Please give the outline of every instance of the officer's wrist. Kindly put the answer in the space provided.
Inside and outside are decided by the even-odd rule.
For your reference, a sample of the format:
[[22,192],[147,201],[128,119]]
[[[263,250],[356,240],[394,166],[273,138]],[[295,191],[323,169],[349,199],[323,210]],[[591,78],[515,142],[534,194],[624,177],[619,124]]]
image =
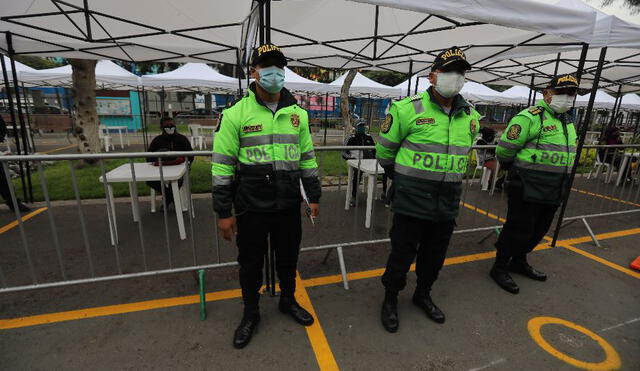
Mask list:
[[231,210],[230,209],[228,210],[224,210],[216,211],[217,214],[219,219],[224,219],[233,216],[233,214]]

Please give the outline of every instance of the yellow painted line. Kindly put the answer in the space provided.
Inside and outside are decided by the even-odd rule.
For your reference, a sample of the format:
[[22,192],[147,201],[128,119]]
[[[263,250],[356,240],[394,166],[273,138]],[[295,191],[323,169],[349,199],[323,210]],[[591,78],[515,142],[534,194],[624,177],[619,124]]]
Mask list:
[[602,264],[626,274],[637,279],[640,279],[640,273],[630,269],[624,267],[592,254],[568,244],[560,243],[558,245]]
[[297,286],[298,288],[295,293],[296,299],[302,307],[304,307],[315,319],[314,323],[310,326],[306,326],[305,329],[315,355],[320,370],[340,370],[322,328],[318,317],[313,306],[304,284],[298,273],[296,277]]
[[[82,319],[164,308],[199,303],[199,295],[178,297],[100,307],[90,308],[65,312],[52,313],[11,319],[0,319],[0,330]],[[495,258],[495,251],[486,252],[450,258],[446,259],[444,265],[452,265]],[[327,276],[300,280],[299,287],[304,288],[338,283],[342,281],[341,275]],[[206,293],[206,301],[214,301],[241,297],[240,289]],[[348,273],[348,280],[358,280],[382,276],[384,268]],[[632,235],[640,234],[640,228],[624,230],[596,235],[600,240]],[[638,278],[638,273],[627,269],[571,246],[577,252],[588,257],[592,257],[597,261],[604,260],[614,268]],[[565,247],[573,243],[586,242],[592,239],[588,236],[574,239],[558,241],[558,245]],[[537,251],[551,248],[546,244],[540,244],[534,249]],[[40,209],[32,213],[45,211]],[[411,270],[416,266],[412,265]]]
[[[21,217],[21,221],[24,222],[45,211],[49,208],[45,207],[42,207],[27,214]],[[0,227],[0,234],[4,233],[17,226],[18,226],[18,221],[16,220],[2,227]]]
[[460,202],[460,204],[466,208],[479,213],[495,220],[497,220],[503,223],[507,220],[494,214],[484,210],[476,207],[470,204],[464,202]]
[[[598,335],[584,327],[563,319],[551,317],[534,317],[529,321],[527,326],[530,334],[534,341],[543,349],[555,357],[571,365],[585,370],[596,371],[615,370],[620,368],[622,364],[619,354],[616,351],[608,342]],[[541,333],[541,327],[548,324],[561,325],[567,327],[586,335],[598,343],[604,352],[605,356],[604,360],[600,362],[587,362],[579,360],[559,351],[545,340]]]
[[77,147],[77,144],[74,144],[70,145],[62,147],[47,151],[42,152],[43,154],[47,154],[55,152],[60,151],[74,147]]
[[576,192],[584,194],[601,198],[621,203],[640,207],[640,204],[620,199],[600,194],[582,190],[576,188],[572,188],[572,191],[576,191]]
[[[8,319],[0,320],[0,330],[11,329],[39,325],[83,319],[135,312],[194,304],[199,303],[199,295],[192,295],[188,296],[170,298],[153,300],[131,303],[89,308],[77,310],[31,316],[12,319]],[[233,289],[206,294],[206,301],[214,301],[240,297],[241,293],[241,289]]]

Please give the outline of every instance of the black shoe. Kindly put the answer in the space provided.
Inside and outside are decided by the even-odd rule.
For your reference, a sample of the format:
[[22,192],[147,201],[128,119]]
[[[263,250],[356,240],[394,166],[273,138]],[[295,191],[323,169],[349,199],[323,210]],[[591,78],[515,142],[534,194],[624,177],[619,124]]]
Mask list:
[[546,281],[547,277],[546,274],[533,268],[533,267],[528,264],[526,260],[517,260],[513,259],[510,263],[508,267],[509,271],[523,275],[537,281]]
[[413,296],[412,300],[413,304],[422,309],[430,319],[438,323],[445,323],[445,316],[443,312],[434,304],[429,294],[416,290]]
[[239,325],[235,331],[234,335],[233,344],[236,349],[241,349],[245,347],[249,343],[254,332],[257,332],[257,327],[260,321],[260,317],[259,314],[255,314],[251,315],[244,315]]
[[314,323],[314,319],[312,315],[306,310],[299,305],[294,299],[283,297],[282,296],[279,305],[279,309],[281,313],[289,314],[295,321],[304,326],[309,326]]
[[509,274],[504,268],[494,266],[490,271],[490,275],[499,286],[508,292],[514,294],[519,294],[519,287]]
[[355,199],[351,199],[349,205],[352,208],[356,206],[356,202]]
[[[23,203],[22,203],[20,199],[17,199],[18,210],[22,212],[27,212],[31,210],[31,208],[30,208]],[[6,202],[7,206],[12,210],[10,211],[15,211],[14,207],[13,202],[9,201]]]
[[383,326],[388,332],[393,333],[397,332],[399,325],[399,319],[397,311],[397,298],[394,300],[390,300],[385,298],[382,305],[381,314],[381,321]]

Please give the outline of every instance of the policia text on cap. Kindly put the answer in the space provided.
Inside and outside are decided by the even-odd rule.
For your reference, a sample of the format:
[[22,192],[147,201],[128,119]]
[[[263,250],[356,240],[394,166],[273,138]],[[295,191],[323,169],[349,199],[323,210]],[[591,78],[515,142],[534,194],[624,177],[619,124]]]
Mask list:
[[433,302],[430,296],[431,289],[443,264],[458,212],[463,177],[467,168],[469,151],[479,130],[479,114],[459,93],[465,82],[464,73],[471,68],[462,50],[454,46],[438,54],[428,78],[432,85],[426,92],[393,103],[381,129],[381,133],[376,149],[377,157],[386,174],[394,180],[388,196],[394,216],[390,232],[391,250],[382,280],[386,291],[381,312],[381,321],[386,331],[395,332],[400,328],[397,309],[398,293],[406,286],[406,276],[412,262],[416,258],[417,287],[413,297],[413,303],[424,311],[428,317],[439,323],[445,322],[445,315]]
[[256,48],[252,56],[250,74],[255,80],[244,97],[223,111],[214,141],[212,166],[214,211],[219,215],[218,225],[225,239],[230,240],[237,229],[236,241],[239,250],[240,280],[244,305],[243,317],[234,335],[233,345],[238,349],[246,346],[260,320],[258,304],[264,257],[269,242],[275,251],[276,269],[280,282],[281,293],[279,310],[289,315],[302,325],[309,326],[314,322],[313,317],[294,300],[296,269],[301,239],[300,188],[301,182],[309,199],[312,216],[318,216],[321,190],[309,126],[307,112],[296,104],[296,100],[288,90],[283,88],[286,59],[278,47],[268,44]]

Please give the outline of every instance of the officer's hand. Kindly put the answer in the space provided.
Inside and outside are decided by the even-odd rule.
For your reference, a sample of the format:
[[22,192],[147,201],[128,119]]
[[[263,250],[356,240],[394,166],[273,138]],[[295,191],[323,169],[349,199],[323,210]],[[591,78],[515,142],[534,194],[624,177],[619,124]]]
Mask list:
[[236,222],[236,218],[233,216],[228,218],[222,218],[218,220],[218,228],[221,230],[223,238],[230,241],[235,234],[237,230]]
[[310,203],[309,206],[311,210],[311,216],[315,218],[316,217],[319,215],[319,204],[317,203]]

